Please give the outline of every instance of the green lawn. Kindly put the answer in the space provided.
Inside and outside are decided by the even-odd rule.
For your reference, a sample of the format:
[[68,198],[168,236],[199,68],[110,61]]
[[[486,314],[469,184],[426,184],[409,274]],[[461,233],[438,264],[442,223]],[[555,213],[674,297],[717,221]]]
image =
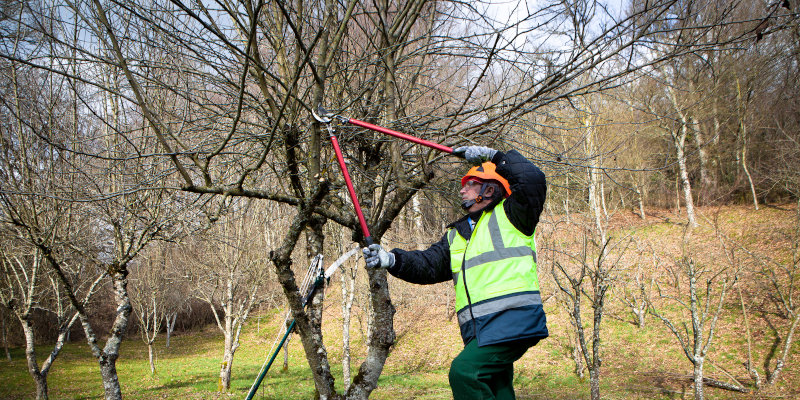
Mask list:
[[[118,368],[124,394],[127,398],[140,399],[186,398],[193,399],[224,398],[243,398],[256,376],[274,337],[275,328],[263,329],[270,321],[261,320],[262,333],[246,332],[243,345],[236,354],[231,393],[218,394],[218,367],[222,336],[213,330],[174,336],[170,348],[166,349],[162,340],[157,341],[157,374],[150,375],[146,346],[135,338],[124,342]],[[604,399],[670,399],[692,394],[687,378],[691,375],[690,366],[661,325],[651,318],[642,331],[623,321],[611,319],[605,321],[605,356],[601,382]],[[451,399],[446,375],[449,361],[458,351],[461,340],[453,336],[456,330],[451,321],[430,321],[439,327],[408,331],[391,354],[372,399]],[[559,313],[551,310],[551,337],[532,349],[517,363],[515,385],[520,399],[588,399],[588,381],[579,379],[574,373],[571,359],[564,347]],[[55,399],[81,399],[102,398],[102,387],[97,367],[85,344],[76,342],[66,345],[49,376],[50,396]],[[290,368],[282,371],[282,354],[278,358],[263,383],[257,399],[309,399],[314,397],[313,382],[296,338],[290,344]],[[22,349],[14,349],[12,361],[0,360],[0,399],[24,399],[34,397],[33,381],[27,373]],[[341,357],[335,334],[326,339],[334,375],[341,391]],[[709,398],[757,398],[709,388]],[[734,354],[727,357],[715,356],[715,362],[733,369],[738,360]],[[419,346],[437,335],[442,345],[435,348]],[[784,380],[774,392],[786,396],[791,385]],[[328,325],[337,326],[339,321],[332,317]],[[357,354],[363,350],[359,342],[354,345]],[[47,349],[40,345],[40,357],[44,357]],[[405,310],[400,310],[397,318],[404,318]],[[710,375],[716,371],[710,366],[706,367]]]

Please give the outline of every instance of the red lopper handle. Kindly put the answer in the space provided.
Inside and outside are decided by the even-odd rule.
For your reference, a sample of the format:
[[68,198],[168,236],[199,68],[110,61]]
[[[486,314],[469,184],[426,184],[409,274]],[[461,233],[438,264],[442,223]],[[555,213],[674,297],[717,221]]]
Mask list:
[[342,172],[350,197],[355,209],[365,240],[368,245],[373,243],[370,233],[358,200],[347,168],[336,136],[331,133],[329,136],[337,158],[338,163]]
[[409,135],[382,127],[370,123],[350,118],[346,121],[351,124],[375,131],[419,144],[444,152],[451,154],[453,154],[453,148],[432,142]]

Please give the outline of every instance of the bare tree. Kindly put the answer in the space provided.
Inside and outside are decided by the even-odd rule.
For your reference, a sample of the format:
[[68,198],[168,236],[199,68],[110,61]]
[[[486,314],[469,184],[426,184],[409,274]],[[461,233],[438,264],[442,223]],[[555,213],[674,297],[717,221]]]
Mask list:
[[[47,378],[51,368],[62,349],[71,328],[78,316],[71,306],[62,304],[58,298],[60,290],[58,281],[50,279],[51,290],[48,294],[46,280],[47,269],[42,265],[45,261],[38,249],[28,247],[27,252],[20,251],[26,246],[12,246],[13,241],[6,238],[2,255],[2,270],[4,279],[0,288],[0,302],[16,316],[20,323],[24,334],[25,348],[28,370],[36,385],[36,399],[45,399],[49,398]],[[57,336],[52,350],[40,365],[35,352],[36,346],[34,315],[36,311],[52,311],[57,321]],[[55,303],[56,307],[48,310],[47,303]],[[94,292],[95,286],[88,291],[87,299]]]
[[[747,339],[747,357],[744,366],[759,391],[765,384],[771,386],[778,381],[789,360],[791,350],[800,321],[800,259],[800,208],[796,208],[792,227],[785,237],[789,244],[789,257],[782,260],[777,257],[759,253],[751,250],[719,232],[718,238],[726,253],[729,264],[736,265],[744,262],[737,252],[743,252],[755,263],[761,267],[756,272],[761,284],[747,291],[753,296],[768,299],[775,309],[771,312],[762,312],[762,317],[767,319],[769,314],[774,313],[782,323],[769,322],[776,331],[776,338],[768,352],[764,357],[762,373],[758,370],[754,361],[752,344],[753,338],[750,326],[749,307],[741,288],[739,288],[739,297],[744,319]],[[762,294],[752,289],[758,289]]]
[[[627,240],[613,241],[594,229],[583,229],[582,234],[575,253],[564,251],[564,258],[553,253],[553,276],[562,294],[567,298],[568,312],[571,324],[575,332],[580,354],[590,375],[590,394],[592,399],[600,399],[600,371],[602,363],[601,348],[601,324],[606,311],[606,297],[615,280],[614,271],[618,266],[621,258],[626,251]],[[585,330],[582,312],[583,299],[587,298],[592,309],[592,330],[588,335]],[[612,250],[618,247],[618,253],[612,256]],[[581,368],[576,361],[577,370]]]
[[[691,234],[691,228],[688,227],[684,243],[683,256],[676,261],[674,275],[680,277],[667,292],[663,286],[659,285],[659,295],[662,300],[680,307],[682,313],[688,313],[688,315],[671,316],[664,311],[665,306],[651,303],[650,312],[658,318],[667,326],[678,342],[682,351],[693,366],[694,395],[696,399],[704,399],[704,364],[716,333],[716,324],[723,311],[724,301],[729,289],[735,284],[738,277],[738,269],[726,267],[716,270],[712,267],[698,264],[691,256],[687,241]],[[679,284],[683,279],[688,280],[688,286]]]
[[217,325],[224,338],[224,344],[219,376],[219,386],[221,391],[229,391],[235,353],[239,348],[242,329],[247,322],[251,312],[266,301],[271,301],[274,294],[264,290],[268,274],[268,255],[275,244],[269,241],[266,232],[270,230],[270,222],[276,224],[281,221],[272,215],[274,211],[261,209],[251,201],[241,201],[235,207],[240,209],[232,212],[225,218],[229,220],[219,224],[206,233],[205,238],[192,243],[192,247],[186,247],[187,254],[182,261],[193,285],[194,296],[208,304],[213,314]]
[[[127,289],[128,266],[140,251],[155,238],[171,238],[180,232],[179,219],[187,202],[162,190],[141,190],[141,180],[153,179],[151,183],[164,178],[157,165],[126,164],[127,156],[117,157],[130,151],[118,137],[105,141],[87,140],[84,135],[94,127],[78,128],[74,105],[65,106],[64,99],[57,96],[55,88],[69,85],[66,81],[45,82],[46,96],[35,90],[43,87],[34,72],[25,76],[31,85],[27,92],[18,91],[13,103],[6,101],[4,105],[13,124],[5,126],[3,160],[3,190],[0,196],[3,220],[16,228],[19,237],[38,249],[46,266],[51,269],[60,282],[59,286],[77,313],[93,355],[97,358],[107,398],[121,398],[121,391],[116,370],[116,362],[131,310]],[[84,294],[87,287],[94,287],[95,277],[88,278],[75,272],[97,268],[100,275],[110,279],[117,306],[109,337],[102,348],[90,321]],[[90,151],[98,153],[92,157],[86,156]]]
[[40,368],[36,358],[33,319],[33,313],[41,295],[43,294],[38,282],[42,275],[40,267],[42,259],[38,253],[32,255],[25,261],[26,255],[20,253],[16,254],[9,254],[8,249],[11,243],[6,242],[2,257],[2,270],[4,279],[0,288],[0,300],[4,306],[13,312],[21,324],[25,339],[28,370],[36,385],[36,399],[48,399],[47,376],[51,365],[59,353],[60,348],[63,343],[63,337],[59,337],[60,341],[56,343],[56,348]]
[[[64,156],[48,145],[47,140],[57,141],[63,138],[58,125],[67,109],[63,98],[58,95],[60,82],[46,82],[35,70],[14,65],[1,70],[4,77],[2,104],[2,151],[0,155],[0,218],[2,225],[4,288],[8,289],[3,301],[15,313],[25,332],[28,369],[37,385],[37,398],[47,398],[47,374],[60,351],[72,325],[79,316],[105,274],[96,270],[97,263],[90,254],[99,251],[99,246],[91,241],[96,238],[89,226],[89,219],[65,197],[71,196],[66,193],[80,179],[75,177],[72,158]],[[49,304],[57,322],[57,336],[52,353],[39,365],[34,352],[35,347],[32,317],[35,309],[47,310]],[[63,254],[60,265],[53,262],[56,252]]]
[[153,248],[141,257],[130,277],[131,304],[139,326],[139,332],[143,341],[148,347],[148,358],[152,375],[156,373],[154,354],[154,343],[162,328],[162,323],[169,323],[170,303],[173,299],[175,279],[167,268],[167,252],[163,244]]
[[176,256],[177,251],[172,251],[169,262],[171,268],[169,269],[174,277],[170,281],[170,289],[165,293],[166,297],[164,308],[164,323],[166,331],[165,347],[169,349],[171,337],[175,329],[178,317],[182,312],[191,311],[191,305],[190,301],[191,297],[188,282],[180,272],[180,266],[176,265],[176,261],[180,259]]
[[[654,289],[657,272],[659,269],[659,260],[654,249],[650,246],[644,246],[639,242],[639,256],[629,272],[624,275],[627,281],[625,285],[621,285],[622,293],[619,298],[628,308],[633,315],[633,323],[640,329],[644,327],[646,317],[649,311],[652,294]],[[644,267],[647,263],[642,260],[645,256],[646,251],[650,259],[650,267]]]

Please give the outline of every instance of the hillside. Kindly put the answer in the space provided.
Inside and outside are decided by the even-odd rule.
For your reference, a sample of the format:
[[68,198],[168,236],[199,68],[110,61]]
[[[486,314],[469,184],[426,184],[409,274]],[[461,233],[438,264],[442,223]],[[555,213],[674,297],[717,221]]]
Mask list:
[[[706,396],[717,399],[795,398],[800,396],[799,345],[795,342],[776,385],[752,393],[753,383],[742,364],[747,360],[747,325],[750,330],[753,362],[764,380],[763,364],[775,365],[789,322],[779,311],[778,300],[756,261],[770,257],[780,264],[771,264],[781,285],[792,285],[777,271],[778,265],[792,267],[791,253],[799,238],[796,205],[763,208],[758,212],[746,207],[701,208],[702,221],[685,248],[696,264],[707,267],[707,278],[727,268],[728,273],[740,267],[737,284],[728,289],[705,365],[705,376],[721,382],[744,384],[751,393],[738,393],[707,386]],[[664,210],[650,210],[647,222],[632,214],[614,216],[610,222],[612,240],[630,240],[626,251],[617,250],[615,280],[606,304],[606,312],[601,327],[602,345],[601,394],[607,399],[663,399],[691,397],[692,366],[665,324],[649,314],[642,328],[635,326],[633,315],[621,301],[637,265],[644,266],[645,276],[654,276],[662,292],[651,286],[651,300],[662,313],[675,321],[686,321],[685,313],[665,296],[681,296],[686,286],[675,264],[681,255],[684,230],[680,216]],[[222,337],[214,327],[172,338],[172,347],[164,349],[163,334],[157,343],[157,375],[150,376],[147,360],[147,347],[133,335],[124,343],[118,367],[123,393],[129,398],[242,398],[247,391],[276,336],[284,312],[272,310],[250,320],[235,359],[231,394],[219,395],[216,390]],[[451,320],[452,289],[450,285],[415,286],[393,279],[389,281],[397,312],[395,319],[397,341],[372,399],[449,399],[447,376],[450,361],[460,350],[461,342],[455,320]],[[539,237],[546,236],[539,246],[540,278],[551,337],[529,351],[516,365],[515,385],[519,399],[565,399],[588,398],[588,372],[583,380],[576,376],[572,350],[574,333],[552,276],[552,264],[548,258],[553,249],[572,246],[578,230],[562,216],[547,216],[540,226]],[[95,364],[84,343],[69,343],[55,364],[49,380],[51,398],[102,398],[102,387]],[[313,384],[296,337],[290,344],[290,368],[282,372],[282,355],[278,358],[256,399],[307,399],[313,397]],[[324,328],[326,344],[337,381],[341,389],[341,293],[337,276],[327,291]],[[35,392],[33,383],[26,371],[22,349],[14,349],[12,361],[0,360],[0,399],[29,398]],[[354,372],[365,352],[363,340],[366,328],[358,292],[352,325]],[[721,246],[724,241],[737,265],[731,266]],[[798,267],[795,263],[793,297],[797,304]],[[591,305],[584,303],[585,321],[590,324]],[[748,324],[743,323],[742,302],[748,314]],[[713,286],[712,298],[716,300],[719,286]]]

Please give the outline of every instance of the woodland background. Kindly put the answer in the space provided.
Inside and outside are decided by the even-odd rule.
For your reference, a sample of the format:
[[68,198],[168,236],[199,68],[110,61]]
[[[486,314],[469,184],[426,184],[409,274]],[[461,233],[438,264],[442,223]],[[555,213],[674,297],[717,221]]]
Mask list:
[[[300,372],[283,387],[270,386],[273,398],[449,397],[445,370],[460,345],[452,319],[452,289],[447,283],[424,288],[389,279],[383,271],[365,271],[355,255],[303,306],[312,267],[329,265],[363,239],[324,127],[310,116],[318,104],[343,114],[450,146],[477,144],[521,152],[546,172],[549,196],[537,235],[540,280],[553,336],[522,359],[517,382],[521,398],[615,397],[705,397],[792,397],[798,394],[796,330],[800,320],[800,5],[797,0],[762,1],[658,0],[644,2],[554,1],[527,2],[357,1],[10,0],[0,4],[0,231],[2,330],[6,357],[2,369],[8,397],[142,397],[177,396],[176,386],[198,397],[244,395],[264,356],[264,350],[289,308],[301,345],[290,346]],[[448,155],[348,125],[334,124],[373,237],[388,247],[423,248],[440,237],[446,224],[459,216],[458,181],[467,166]],[[166,351],[181,363],[158,359]],[[172,354],[170,339],[182,344]],[[96,377],[82,384],[78,375]]]

